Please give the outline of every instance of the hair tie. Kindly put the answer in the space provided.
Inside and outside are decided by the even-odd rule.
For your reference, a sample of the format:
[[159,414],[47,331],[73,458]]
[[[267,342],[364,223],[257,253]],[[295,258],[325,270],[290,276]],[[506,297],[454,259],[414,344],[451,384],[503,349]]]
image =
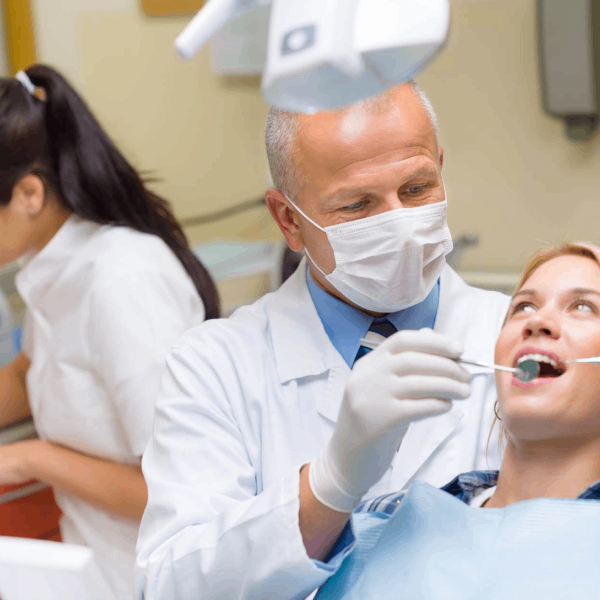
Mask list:
[[31,95],[35,97],[36,87],[32,82],[24,70],[20,70],[14,75],[15,79],[19,81],[26,89]]

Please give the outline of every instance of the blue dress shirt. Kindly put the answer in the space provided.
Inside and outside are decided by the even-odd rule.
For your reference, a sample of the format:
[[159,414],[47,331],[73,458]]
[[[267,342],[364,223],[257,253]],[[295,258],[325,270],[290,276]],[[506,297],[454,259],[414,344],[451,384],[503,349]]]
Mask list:
[[[328,337],[350,368],[352,368],[360,346],[360,339],[366,335],[375,318],[333,296],[318,286],[307,267],[307,282],[310,294]],[[439,303],[440,283],[439,278],[429,295],[420,303],[410,307],[387,315],[386,318],[399,330],[416,330],[427,327],[434,329]]]

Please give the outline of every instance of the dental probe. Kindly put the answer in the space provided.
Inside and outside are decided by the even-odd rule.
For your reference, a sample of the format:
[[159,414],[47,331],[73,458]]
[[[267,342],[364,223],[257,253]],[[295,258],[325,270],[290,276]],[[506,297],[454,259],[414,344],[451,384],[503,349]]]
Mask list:
[[589,358],[583,358],[564,361],[568,364],[577,363],[585,363],[596,364],[600,364],[600,357],[587,357]]
[[[456,362],[464,364],[486,368],[494,370],[499,370],[514,373],[518,380],[522,382],[527,382],[531,381],[537,377],[539,373],[539,366],[536,362],[531,360],[523,361],[519,368],[514,368],[505,366],[489,364],[458,358]],[[371,349],[375,349],[382,342],[363,338],[360,339],[360,344]],[[597,361],[600,363],[600,356]]]

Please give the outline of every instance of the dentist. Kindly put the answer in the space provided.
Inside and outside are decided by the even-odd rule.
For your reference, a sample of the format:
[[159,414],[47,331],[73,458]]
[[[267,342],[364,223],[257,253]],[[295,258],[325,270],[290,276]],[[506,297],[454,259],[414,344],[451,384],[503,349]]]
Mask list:
[[[488,463],[486,449],[496,395],[493,374],[474,369],[467,371],[451,359],[461,356],[490,361],[509,300],[500,294],[471,288],[444,262],[452,244],[446,220],[446,195],[441,173],[443,159],[433,109],[420,89],[411,81],[382,96],[341,110],[305,116],[272,109],[267,126],[267,149],[275,188],[266,193],[269,209],[292,250],[304,250],[306,259],[281,289],[238,311],[231,319],[208,322],[188,332],[170,353],[157,402],[153,436],[141,463],[150,493],[138,540],[138,597],[147,600],[277,599],[307,597],[320,583],[323,571],[336,567],[322,563],[359,500],[402,489],[415,478],[439,487],[460,472],[497,466],[497,440],[491,440]],[[362,368],[351,369],[368,350],[359,343],[362,337],[391,337]]]

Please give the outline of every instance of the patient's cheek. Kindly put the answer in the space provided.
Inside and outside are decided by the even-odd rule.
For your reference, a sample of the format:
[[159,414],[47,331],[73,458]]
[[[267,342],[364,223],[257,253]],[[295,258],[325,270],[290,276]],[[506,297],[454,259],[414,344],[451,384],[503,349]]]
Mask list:
[[495,357],[494,359],[496,364],[509,366],[510,358],[510,352],[509,348],[511,344],[510,341],[510,334],[509,327],[507,324],[501,331],[496,343],[495,350]]

